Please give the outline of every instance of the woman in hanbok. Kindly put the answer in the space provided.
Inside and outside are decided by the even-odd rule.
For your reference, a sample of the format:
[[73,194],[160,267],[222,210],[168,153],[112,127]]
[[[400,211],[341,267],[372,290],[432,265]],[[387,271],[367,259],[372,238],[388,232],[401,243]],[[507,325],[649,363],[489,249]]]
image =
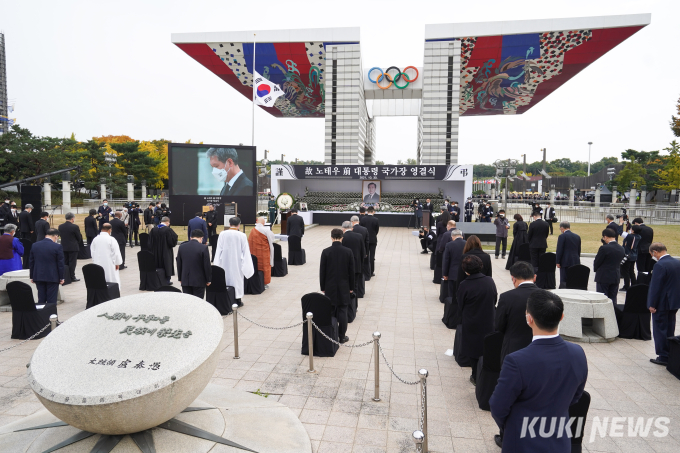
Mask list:
[[17,226],[12,224],[7,224],[4,228],[4,234],[0,238],[0,275],[4,275],[4,273],[23,269],[21,256],[22,257],[24,253],[24,248],[19,239],[14,237]]

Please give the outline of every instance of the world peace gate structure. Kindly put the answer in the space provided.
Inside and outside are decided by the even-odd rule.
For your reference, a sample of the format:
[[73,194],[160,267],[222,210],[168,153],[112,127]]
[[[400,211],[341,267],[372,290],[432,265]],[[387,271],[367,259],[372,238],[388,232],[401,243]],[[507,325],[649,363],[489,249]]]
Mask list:
[[277,99],[274,107],[262,109],[277,117],[325,118],[325,163],[329,165],[341,164],[370,165],[376,162],[376,118],[383,116],[418,116],[417,164],[451,165],[458,163],[459,117],[464,116],[487,115],[514,115],[526,112],[564,83],[607,52],[650,23],[651,14],[534,20],[425,25],[424,64],[405,68],[362,64],[360,28],[338,28],[228,32],[180,33],[171,35],[173,43],[249,99],[252,95],[254,32],[257,38],[255,59],[257,72],[280,86],[286,94]]

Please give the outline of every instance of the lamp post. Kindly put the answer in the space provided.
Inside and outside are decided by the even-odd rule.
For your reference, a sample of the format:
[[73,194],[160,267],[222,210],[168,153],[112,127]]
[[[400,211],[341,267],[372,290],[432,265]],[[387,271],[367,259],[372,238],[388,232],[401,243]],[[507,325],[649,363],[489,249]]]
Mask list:
[[588,142],[589,148],[588,168],[588,176],[590,176],[590,170],[591,152],[591,144],[592,146],[593,142]]
[[[107,152],[104,153],[105,158],[104,159],[107,164],[108,164],[109,172],[109,184],[111,192],[111,196],[113,196],[112,189],[113,189],[112,174],[112,165],[113,165],[117,162],[117,158],[116,154]],[[104,195],[102,194],[102,195],[104,199]]]
[[505,160],[497,160],[493,163],[496,168],[496,177],[505,177],[505,189],[503,203],[503,209],[507,211],[507,198],[509,177],[513,177],[516,173],[516,168],[518,164],[518,160],[514,159],[509,159]]
[[523,176],[524,174],[523,180],[524,178],[523,187],[523,198],[527,197],[526,196],[526,187],[527,183],[525,177],[526,179],[526,154],[527,153],[521,155],[522,158],[523,156]]

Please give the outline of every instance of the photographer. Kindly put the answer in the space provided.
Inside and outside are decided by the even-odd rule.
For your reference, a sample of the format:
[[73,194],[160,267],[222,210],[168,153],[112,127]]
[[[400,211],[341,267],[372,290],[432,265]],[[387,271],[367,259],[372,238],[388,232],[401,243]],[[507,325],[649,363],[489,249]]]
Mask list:
[[416,228],[421,228],[422,224],[423,210],[423,206],[419,201],[418,199],[415,199],[411,206],[414,210],[414,213],[416,217]]
[[434,253],[437,241],[437,235],[426,226],[419,230],[419,236],[422,249],[423,249],[422,254],[428,254],[428,249]]
[[[132,248],[135,246],[139,246],[139,227],[141,224],[139,215],[142,211],[138,203],[130,202],[128,208],[129,219],[128,224],[128,236],[130,248]],[[134,238],[134,246],[133,243],[133,236]]]
[[550,206],[552,205],[548,202],[546,206],[545,220],[548,222],[550,230],[550,235],[553,235],[553,222],[554,224],[556,220],[555,217],[555,211],[553,207]]
[[496,238],[495,255],[495,259],[499,259],[499,250],[502,242],[502,258],[505,259],[507,246],[507,241],[509,225],[509,222],[505,216],[505,210],[499,210],[497,217],[493,222],[496,227]]
[[163,217],[170,217],[171,211],[167,207],[165,203],[162,203],[159,208],[157,208],[155,212],[155,216],[158,221],[156,223],[158,224]]

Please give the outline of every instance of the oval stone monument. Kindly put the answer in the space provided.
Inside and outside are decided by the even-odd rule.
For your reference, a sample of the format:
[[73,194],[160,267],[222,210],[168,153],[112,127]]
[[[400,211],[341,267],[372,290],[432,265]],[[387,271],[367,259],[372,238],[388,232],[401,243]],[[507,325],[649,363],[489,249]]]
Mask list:
[[115,435],[134,433],[154,427],[169,420],[186,408],[206,387],[216,367],[223,330],[223,321],[218,311],[211,305],[193,296],[176,293],[162,292],[128,296],[95,306],[67,320],[41,342],[31,359],[28,378],[33,390],[44,406],[55,416],[68,424],[88,432]]

